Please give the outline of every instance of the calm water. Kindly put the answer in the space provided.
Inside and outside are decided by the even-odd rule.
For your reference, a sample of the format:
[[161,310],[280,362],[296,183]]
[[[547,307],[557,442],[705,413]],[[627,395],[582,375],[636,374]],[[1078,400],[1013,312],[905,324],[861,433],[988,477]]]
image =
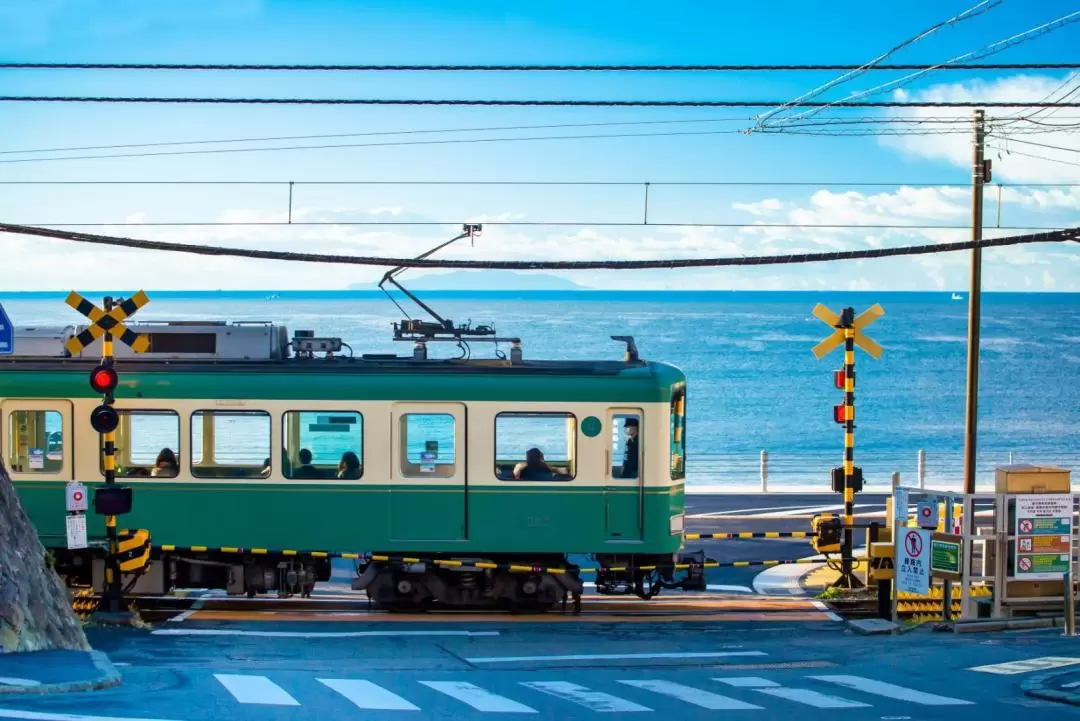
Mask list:
[[[764,293],[498,292],[481,293],[421,292],[442,315],[460,323],[493,324],[501,335],[521,336],[526,358],[620,358],[623,350],[611,335],[633,335],[644,358],[671,362],[688,373],[688,479],[691,485],[756,485],[760,450],[768,449],[771,485],[828,486],[828,470],[842,459],[843,432],[832,420],[832,406],[843,399],[830,374],[843,363],[841,349],[819,362],[810,349],[831,331],[809,313],[818,301],[837,311],[848,304],[859,312],[879,301],[887,313],[867,331],[886,351],[878,361],[857,350],[857,405],[856,458],[870,485],[887,484],[893,470],[914,483],[918,449],[927,452],[927,483],[953,485],[961,479],[963,454],[967,300],[953,300],[950,293]],[[1015,453],[1018,461],[1080,467],[1080,296],[1064,294],[984,294],[983,304],[978,473],[980,486],[992,483],[993,469]],[[339,335],[357,352],[411,352],[408,344],[392,342],[390,325],[401,313],[382,295],[365,292],[187,293],[149,291],[152,303],[139,314],[148,319],[274,320],[321,335]],[[15,325],[77,322],[80,317],[63,303],[64,294],[9,294],[0,297]],[[243,451],[239,442],[229,451],[262,461],[271,443],[257,426],[231,436],[264,446]],[[537,438],[537,429],[514,426],[499,431],[498,449],[510,451]],[[549,455],[565,454],[565,427],[549,425],[539,433]],[[341,438],[315,451],[340,455]],[[473,356],[490,355],[487,344],[472,344]],[[418,455],[424,439],[410,437],[411,455]],[[432,351],[441,356],[458,355],[450,345]],[[426,426],[428,435],[449,432]]]

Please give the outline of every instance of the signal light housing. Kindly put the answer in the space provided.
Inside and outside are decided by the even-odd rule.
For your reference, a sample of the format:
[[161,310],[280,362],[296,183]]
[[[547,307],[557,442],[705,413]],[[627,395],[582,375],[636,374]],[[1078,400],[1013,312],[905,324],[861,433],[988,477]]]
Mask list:
[[833,408],[833,418],[835,422],[841,424],[846,423],[847,417],[846,405],[835,405]]
[[116,387],[118,383],[118,375],[114,369],[103,365],[99,365],[90,373],[90,385],[95,392],[105,395],[111,393]]
[[838,389],[844,390],[846,387],[846,376],[845,371],[842,369],[834,371],[834,386]]
[[131,488],[117,485],[104,485],[95,489],[94,496],[94,503],[95,511],[98,515],[111,516],[125,515],[131,512],[133,501]]
[[[832,489],[835,492],[844,492],[844,467],[837,467],[832,469],[831,473]],[[863,487],[863,476],[861,467],[855,466],[853,470],[850,489],[855,492],[861,492]]]
[[117,411],[112,407],[108,405],[100,405],[91,412],[90,422],[95,431],[102,434],[114,432],[119,424],[119,416]]

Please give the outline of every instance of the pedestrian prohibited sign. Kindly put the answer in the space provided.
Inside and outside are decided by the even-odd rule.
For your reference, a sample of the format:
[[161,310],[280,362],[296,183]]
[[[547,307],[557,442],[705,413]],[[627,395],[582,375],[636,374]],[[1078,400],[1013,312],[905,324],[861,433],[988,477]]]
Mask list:
[[896,565],[896,573],[897,591],[924,595],[929,592],[931,559],[930,554],[930,531],[918,529],[904,529],[904,532],[897,534]]

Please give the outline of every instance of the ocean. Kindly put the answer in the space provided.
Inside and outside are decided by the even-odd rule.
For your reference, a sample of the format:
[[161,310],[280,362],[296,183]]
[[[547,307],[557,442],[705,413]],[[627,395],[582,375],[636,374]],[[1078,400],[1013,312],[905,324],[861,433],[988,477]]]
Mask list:
[[[924,451],[926,486],[959,489],[963,462],[968,293],[956,300],[951,292],[840,292],[424,291],[416,294],[447,319],[493,325],[500,335],[521,337],[526,358],[621,358],[624,347],[610,336],[633,335],[642,357],[676,364],[688,375],[687,430],[687,481],[690,489],[758,489],[761,450],[767,451],[769,489],[829,490],[829,470],[843,462],[843,429],[832,420],[833,405],[842,403],[842,392],[833,387],[832,371],[843,367],[842,348],[819,361],[810,350],[832,330],[810,314],[819,301],[835,311],[850,305],[858,313],[879,302],[886,314],[865,331],[885,349],[880,360],[856,351],[856,465],[861,466],[868,487],[886,487],[895,471],[905,484],[915,484],[918,452]],[[977,472],[979,489],[992,489],[994,468],[1010,461],[1080,468],[1080,295],[1059,293],[984,293],[982,307]],[[391,324],[403,316],[385,295],[376,291],[148,291],[151,301],[136,317],[151,320],[275,321],[322,336],[340,336],[356,353],[410,353],[411,345],[392,341]],[[0,293],[0,300],[15,326],[78,323],[82,317],[63,303],[66,293]],[[514,447],[537,430],[508,431],[505,448]],[[432,354],[443,357],[460,353],[453,344],[433,344]],[[472,356],[491,355],[489,343],[472,343]],[[248,456],[264,455],[262,449],[236,447],[233,452]],[[556,423],[550,429],[555,447],[566,428]],[[395,295],[413,318],[423,313]],[[83,293],[100,303],[100,293]]]

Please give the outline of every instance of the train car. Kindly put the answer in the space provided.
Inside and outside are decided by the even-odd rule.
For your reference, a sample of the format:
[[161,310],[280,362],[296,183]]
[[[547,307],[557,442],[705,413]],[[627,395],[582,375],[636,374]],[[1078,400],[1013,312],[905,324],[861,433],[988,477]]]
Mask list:
[[[630,337],[623,359],[576,361],[528,359],[515,338],[508,357],[432,359],[422,338],[408,355],[356,354],[338,339],[290,332],[279,323],[184,322],[126,323],[149,340],[149,350],[139,355],[116,343],[117,482],[133,489],[133,508],[120,524],[152,533],[154,562],[133,591],[155,594],[182,587],[217,588],[248,595],[299,588],[302,594],[330,576],[330,560],[310,551],[359,553],[353,585],[384,606],[549,605],[583,589],[571,557],[582,553],[607,569],[596,577],[597,591],[651,596],[661,588],[703,588],[700,572],[681,579],[671,565],[684,560],[685,375],[673,365],[641,359]],[[101,548],[73,551],[66,548],[65,487],[76,480],[92,488],[103,483],[102,440],[88,420],[100,401],[87,379],[102,357],[100,339],[73,357],[63,345],[84,327],[17,329],[14,355],[0,359],[0,449],[25,508],[69,583],[102,586]],[[100,541],[105,525],[91,510],[87,521]],[[508,563],[537,568],[536,573],[512,573]],[[395,557],[398,562],[371,560],[365,554]],[[466,561],[460,567],[431,560]]]

